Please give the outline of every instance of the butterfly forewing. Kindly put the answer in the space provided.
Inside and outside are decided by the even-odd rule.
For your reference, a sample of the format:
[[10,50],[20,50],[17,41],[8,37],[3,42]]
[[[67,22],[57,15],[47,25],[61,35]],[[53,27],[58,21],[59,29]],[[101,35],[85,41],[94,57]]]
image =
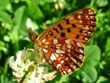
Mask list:
[[39,36],[35,36],[35,33],[31,30],[29,30],[29,33],[31,38],[34,42],[35,44],[35,48],[36,50],[41,52],[44,57],[51,66],[62,74],[69,74],[81,67],[82,63],[83,65],[85,55],[84,50],[84,46],[88,41],[91,37],[93,32],[94,32],[94,28],[96,25],[96,19],[94,10],[87,8],[88,9],[83,9],[75,12],[69,15],[68,15],[64,18],[58,22],[51,26],[46,30]]
[[38,41],[40,41],[45,38],[53,38],[51,37],[56,38],[66,38],[71,39],[76,41],[80,41],[81,43],[86,44],[92,35],[92,34],[94,30],[95,25],[96,27],[96,22],[95,24],[96,19],[95,15],[96,15],[94,11],[92,9],[88,8],[86,9],[84,9],[77,11],[76,12],[69,15],[68,15],[64,18],[58,22],[51,26],[38,37]]

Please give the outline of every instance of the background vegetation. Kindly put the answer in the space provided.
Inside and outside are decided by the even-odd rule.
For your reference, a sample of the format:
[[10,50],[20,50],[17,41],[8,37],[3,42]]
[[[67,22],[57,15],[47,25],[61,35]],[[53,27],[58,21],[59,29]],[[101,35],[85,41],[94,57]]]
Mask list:
[[4,0],[0,0],[0,83],[13,83],[12,79],[13,79],[12,71],[9,67],[8,63],[10,56],[15,55],[17,51],[21,50],[25,47],[28,48],[33,48],[32,42],[29,40],[28,35],[28,28],[30,27],[39,35],[42,31],[46,29],[48,27],[45,27],[53,24],[60,19],[68,14],[83,8],[92,8],[96,11],[97,15],[97,25],[93,36],[88,43],[85,48],[86,54],[86,59],[83,66],[77,71],[74,73],[68,76],[67,75],[63,76],[61,76],[58,72],[56,77],[54,80],[47,82],[50,83],[76,83],[83,82],[106,83],[110,83],[110,7],[109,0]]

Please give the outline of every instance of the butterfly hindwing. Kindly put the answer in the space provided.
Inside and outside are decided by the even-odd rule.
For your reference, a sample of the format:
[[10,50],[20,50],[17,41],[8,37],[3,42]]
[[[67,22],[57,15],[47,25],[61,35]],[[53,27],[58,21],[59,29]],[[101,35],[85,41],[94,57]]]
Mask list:
[[75,71],[80,67],[81,67],[82,64],[84,60],[84,50],[82,44],[79,42],[74,41],[69,39],[63,38],[58,39],[52,38],[46,38],[48,39],[43,39],[41,43],[43,54],[45,58],[51,66],[62,74],[69,74],[73,72],[74,71]]

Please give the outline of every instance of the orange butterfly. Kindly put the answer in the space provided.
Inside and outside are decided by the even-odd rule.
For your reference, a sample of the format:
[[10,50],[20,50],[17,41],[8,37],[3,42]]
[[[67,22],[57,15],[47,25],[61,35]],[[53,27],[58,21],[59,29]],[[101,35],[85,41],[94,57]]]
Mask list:
[[85,9],[83,9],[75,12],[69,15],[68,15],[64,18],[48,28],[48,29],[44,31],[41,35],[37,37],[34,32],[30,29],[29,32],[29,34],[35,45],[35,50],[41,52],[47,62],[55,69],[62,74],[69,74],[75,71],[79,68],[80,68],[84,61],[85,55],[84,50],[84,46],[88,41],[91,37],[94,31],[94,27],[96,26],[96,16],[95,11],[89,8]]

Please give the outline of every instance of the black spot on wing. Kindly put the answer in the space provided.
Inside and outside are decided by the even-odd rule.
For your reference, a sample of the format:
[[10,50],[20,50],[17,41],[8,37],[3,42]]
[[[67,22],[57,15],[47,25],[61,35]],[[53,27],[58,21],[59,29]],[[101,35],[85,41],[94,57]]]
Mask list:
[[71,29],[69,28],[67,28],[67,32],[71,32]]
[[51,36],[53,36],[53,32],[50,30],[49,29],[48,34]]
[[58,24],[58,28],[61,30],[63,30],[63,26],[62,28],[61,24]]
[[65,37],[65,33],[63,31],[61,34],[61,37]]
[[69,19],[66,19],[66,24],[69,24]]
[[82,31],[84,30],[80,29],[80,33],[84,32]]
[[76,27],[76,25],[74,24],[72,24],[72,27]]
[[79,35],[76,35],[76,39],[80,38],[79,37]]
[[57,28],[53,28],[53,30],[55,30],[58,34],[59,32]]

